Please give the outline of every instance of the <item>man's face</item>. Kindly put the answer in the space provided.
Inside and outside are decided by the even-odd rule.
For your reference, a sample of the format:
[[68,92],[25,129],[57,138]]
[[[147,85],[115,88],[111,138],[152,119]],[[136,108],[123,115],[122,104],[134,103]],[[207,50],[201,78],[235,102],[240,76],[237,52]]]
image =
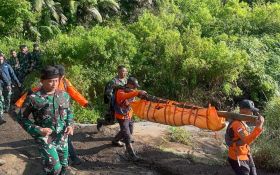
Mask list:
[[21,52],[23,53],[27,53],[28,52],[28,48],[27,47],[23,47],[22,49],[21,47]]
[[127,87],[131,89],[136,89],[137,87],[135,85],[129,83],[128,82]]
[[49,79],[41,80],[42,85],[43,89],[47,92],[51,92],[56,90],[58,86],[59,82],[59,78],[52,78],[54,79]]
[[4,57],[2,56],[0,56],[0,63],[2,64],[4,61]]
[[126,77],[128,73],[127,69],[125,68],[120,69],[118,71],[118,75],[120,79],[122,79]]
[[17,57],[17,55],[16,51],[12,51],[11,54],[12,57],[15,58]]

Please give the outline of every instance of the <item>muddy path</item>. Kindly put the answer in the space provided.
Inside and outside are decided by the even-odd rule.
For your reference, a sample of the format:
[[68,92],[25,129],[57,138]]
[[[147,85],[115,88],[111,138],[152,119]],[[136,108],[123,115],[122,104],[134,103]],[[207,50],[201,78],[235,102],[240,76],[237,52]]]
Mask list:
[[[79,166],[71,167],[71,174],[83,175],[114,174],[112,175],[131,174],[156,175],[160,174],[201,175],[233,175],[231,169],[228,165],[225,160],[226,155],[225,148],[223,144],[223,132],[211,132],[200,130],[194,127],[184,127],[187,131],[190,137],[189,144],[185,145],[168,141],[168,133],[170,129],[168,126],[147,122],[137,122],[135,126],[134,141],[135,139],[134,148],[143,160],[139,162],[135,163],[128,160],[125,152],[125,148],[115,147],[111,146],[111,141],[118,129],[118,125],[103,127],[102,131],[97,132],[95,125],[76,125],[75,135],[72,138],[75,147],[79,156],[84,162]],[[0,175],[21,175],[32,175],[40,174],[42,168],[36,145],[30,136],[15,122],[8,116],[6,116],[7,123],[0,126],[0,159],[4,159],[6,163],[0,167]],[[258,173],[262,175],[271,175],[274,173],[269,173],[259,170]]]

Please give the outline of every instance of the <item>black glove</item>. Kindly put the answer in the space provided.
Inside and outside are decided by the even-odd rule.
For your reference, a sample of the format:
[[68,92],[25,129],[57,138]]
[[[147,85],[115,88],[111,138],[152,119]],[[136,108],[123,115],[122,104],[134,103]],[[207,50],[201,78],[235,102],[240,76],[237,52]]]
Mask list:
[[90,102],[88,102],[85,107],[89,109],[89,110],[93,110],[94,108],[92,103]]

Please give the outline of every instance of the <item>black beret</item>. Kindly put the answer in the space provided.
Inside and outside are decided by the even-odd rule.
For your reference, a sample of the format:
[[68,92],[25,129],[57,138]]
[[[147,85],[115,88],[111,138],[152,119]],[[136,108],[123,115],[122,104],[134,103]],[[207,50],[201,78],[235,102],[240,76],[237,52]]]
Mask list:
[[59,76],[59,70],[56,68],[52,66],[48,66],[44,68],[41,72],[41,79],[44,79],[42,80],[47,79],[58,78]]

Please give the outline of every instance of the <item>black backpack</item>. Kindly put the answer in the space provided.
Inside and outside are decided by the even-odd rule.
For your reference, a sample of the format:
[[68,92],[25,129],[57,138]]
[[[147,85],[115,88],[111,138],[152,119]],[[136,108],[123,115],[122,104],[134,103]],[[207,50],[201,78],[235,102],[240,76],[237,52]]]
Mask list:
[[234,120],[230,122],[226,130],[225,137],[225,142],[228,147],[229,147],[233,145],[235,143],[239,146],[244,145],[243,141],[239,138],[237,140],[233,140],[234,136],[234,131],[231,126],[234,121]]

